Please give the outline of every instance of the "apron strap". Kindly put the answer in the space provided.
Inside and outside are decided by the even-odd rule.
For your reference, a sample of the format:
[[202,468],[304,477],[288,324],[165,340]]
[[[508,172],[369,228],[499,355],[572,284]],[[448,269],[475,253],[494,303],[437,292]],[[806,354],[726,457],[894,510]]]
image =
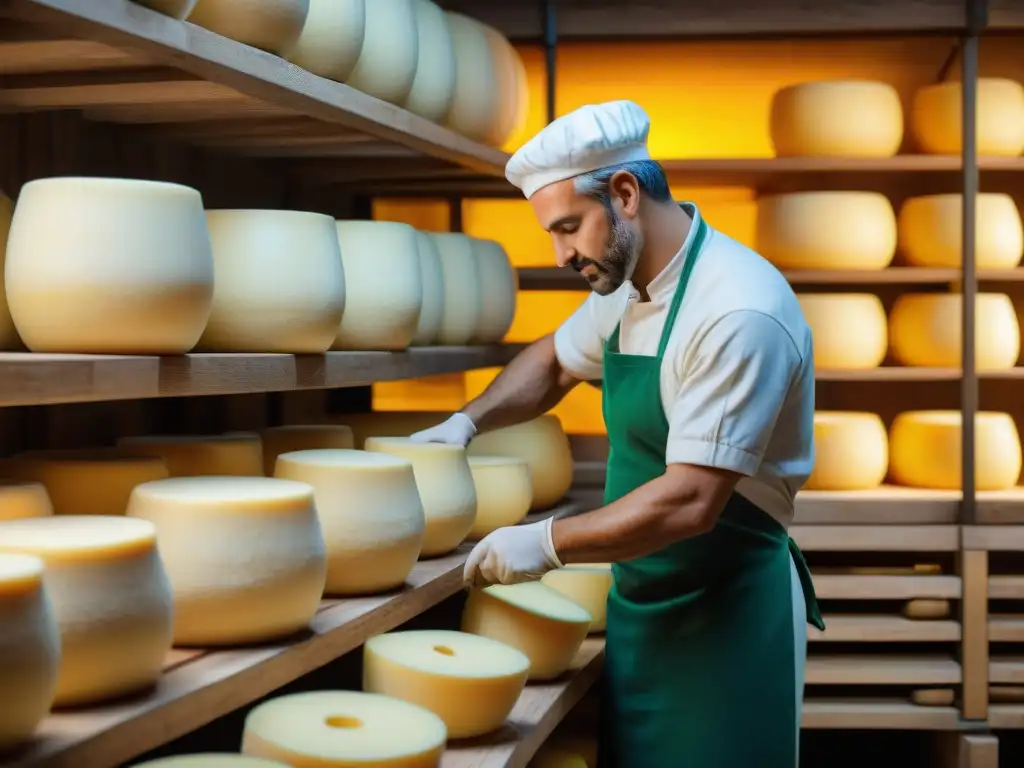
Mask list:
[[661,334],[657,354],[659,361],[664,355],[670,338],[694,267],[700,255],[707,236],[708,227],[702,216],[701,217],[695,221],[697,229],[690,246],[684,256],[685,261]]
[[795,564],[805,598],[808,622],[821,631],[825,631],[825,624],[821,615],[810,571],[805,559],[797,544],[791,537],[787,537],[789,550]]

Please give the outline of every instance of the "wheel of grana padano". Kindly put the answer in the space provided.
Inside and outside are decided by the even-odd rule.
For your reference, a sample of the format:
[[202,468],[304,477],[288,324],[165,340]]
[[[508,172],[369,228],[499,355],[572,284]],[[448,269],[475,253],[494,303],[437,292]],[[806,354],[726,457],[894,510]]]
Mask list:
[[134,0],[137,4],[145,6],[171,17],[180,20],[184,20],[192,10],[198,0]]
[[445,294],[444,287],[444,278],[439,250],[434,240],[425,232],[417,231],[417,240],[423,297],[417,328],[412,341],[412,346],[427,346],[436,343],[440,330],[444,309]]
[[[1018,157],[1024,150],[1024,85],[1011,79],[981,77],[977,82],[976,144],[978,155]],[[913,134],[921,151],[929,154],[960,155],[962,142],[962,83],[950,81],[921,87],[914,95],[910,113],[910,121]]]
[[287,60],[317,75],[342,83],[350,76],[363,49],[366,17],[366,0],[309,0],[309,10],[300,35],[295,44],[284,53]]
[[[898,228],[900,249],[909,264],[922,267],[959,268],[962,263],[962,194],[943,194],[909,198],[903,204],[898,215]],[[983,193],[976,196],[975,260],[977,269],[1007,269],[1017,267],[1024,253],[1024,230],[1018,210],[1013,198],[1005,194]]]
[[889,345],[889,332],[885,311],[880,299],[875,294],[835,293],[799,293],[797,297],[812,333],[815,368],[822,370],[859,370],[875,368],[883,362]]
[[542,577],[541,582],[576,602],[588,612],[592,619],[589,630],[591,634],[603,632],[606,626],[606,604],[613,581],[611,564],[594,563],[556,569],[548,572]]
[[519,54],[506,37],[493,27],[483,25],[483,29],[492,53],[497,92],[497,103],[491,126],[484,140],[488,144],[495,147],[501,147],[512,137],[524,129],[528,115],[529,94],[526,68]]
[[873,489],[881,485],[888,471],[888,434],[882,419],[875,413],[839,411],[815,411],[814,418],[815,465],[811,474],[804,486],[804,490],[848,491]]
[[363,45],[355,66],[346,81],[348,85],[376,98],[398,105],[404,102],[414,84],[419,60],[419,38],[413,0],[368,0],[365,4],[365,24]]
[[22,349],[23,345],[19,337],[9,310],[4,281],[4,267],[6,260],[7,243],[13,216],[14,204],[7,196],[0,192],[0,350],[13,351]]
[[481,310],[476,326],[477,330],[473,342],[481,344],[497,344],[503,340],[512,324],[515,314],[518,285],[518,273],[513,268],[505,249],[498,243],[492,240],[472,238],[471,241],[477,262],[480,285]]
[[431,0],[412,0],[418,36],[418,58],[415,75],[411,89],[403,103],[404,109],[439,124],[443,120],[451,106],[455,90],[455,53],[445,12]]
[[233,433],[213,436],[180,435],[136,436],[121,438],[118,443],[119,450],[139,456],[146,456],[161,459],[166,463],[170,477],[204,476],[208,475],[264,477],[263,450],[259,435],[250,433]]
[[276,460],[280,454],[289,452],[325,449],[354,449],[354,436],[350,427],[343,425],[324,424],[322,425],[288,425],[268,428],[261,430],[260,434],[263,450],[263,463],[265,474],[270,477],[274,476]]
[[454,47],[456,70],[454,96],[445,120],[447,127],[472,139],[483,142],[487,140],[495,123],[501,103],[501,90],[487,27],[479,22],[463,14],[447,11],[446,15]]
[[268,52],[280,55],[291,49],[299,38],[309,12],[310,0],[199,0],[187,18],[188,21],[225,37]]
[[425,411],[370,411],[339,415],[338,419],[342,421],[352,429],[356,448],[361,449],[365,447],[365,440],[369,437],[407,437],[417,431],[439,424],[447,418],[448,413]]
[[477,500],[476,517],[468,538],[478,540],[499,528],[516,524],[522,521],[528,513],[532,502],[532,484],[529,465],[523,459],[501,456],[469,456],[468,461],[473,477]]
[[437,336],[437,344],[458,346],[470,344],[477,333],[483,312],[479,265],[470,238],[459,233],[429,233],[438,249],[442,268],[444,302],[440,327]]
[[48,516],[53,514],[53,507],[45,487],[41,482],[4,478],[0,478],[0,521],[16,519]]

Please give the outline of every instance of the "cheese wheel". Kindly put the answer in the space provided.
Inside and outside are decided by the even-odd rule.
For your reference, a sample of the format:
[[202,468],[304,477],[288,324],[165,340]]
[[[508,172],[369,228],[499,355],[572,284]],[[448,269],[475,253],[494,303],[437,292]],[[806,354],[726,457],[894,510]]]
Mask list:
[[463,631],[488,637],[518,649],[530,658],[529,680],[546,680],[556,678],[568,670],[588,633],[592,617],[583,607],[559,592],[539,582],[527,582],[513,585],[495,585],[482,589],[471,590],[463,612],[461,627]]
[[246,715],[241,748],[244,754],[279,760],[294,768],[437,768],[447,740],[446,726],[438,716],[426,709],[397,699],[372,693],[344,691],[314,691],[281,696],[257,705]]
[[[53,606],[43,582],[44,564],[41,559],[29,555],[0,554],[0,750],[6,750],[28,740],[49,711],[55,690],[60,660],[60,636]],[[4,528],[0,523],[0,537]]]
[[515,315],[516,299],[518,292],[518,273],[513,269],[507,253],[497,241],[474,238],[471,240],[477,261],[481,303],[481,309],[476,326],[476,332],[473,341],[482,344],[497,344],[503,340],[511,326]]
[[327,564],[326,595],[368,594],[400,587],[414,567],[423,546],[426,521],[411,462],[399,457],[353,450],[309,450],[281,454],[277,462],[275,476],[304,483],[313,487],[316,507],[326,548]]
[[814,361],[816,369],[861,370],[878,367],[885,358],[889,342],[889,333],[885,311],[880,298],[873,294],[845,293],[800,293],[797,297],[812,333]]
[[176,755],[157,759],[134,765],[133,768],[288,768],[287,764],[281,762],[248,756],[225,753],[198,753],[194,754]]
[[213,258],[200,194],[195,189],[171,183],[105,178],[52,178],[32,181],[22,187],[11,226],[5,265],[6,293],[11,315],[20,337],[32,352],[149,355],[185,354],[197,344],[210,314],[214,289]]
[[266,210],[215,210],[206,212],[214,258],[215,282],[213,309],[198,346],[204,351],[323,354],[332,344],[345,307],[346,285],[333,218],[318,213]]
[[483,311],[479,266],[470,238],[459,233],[429,233],[439,251],[442,270],[444,300],[440,327],[437,336],[437,343],[443,345],[468,345],[477,334],[477,330]]
[[583,566],[561,568],[550,571],[542,577],[541,582],[576,602],[591,615],[590,634],[604,632],[606,625],[606,606],[613,580],[611,564],[588,564]]
[[428,411],[371,411],[369,412],[344,414],[338,417],[353,430],[355,446],[359,450],[365,447],[365,440],[369,437],[406,437],[416,432],[436,425],[445,420],[447,414]]
[[309,10],[300,34],[296,42],[286,53],[287,60],[317,75],[343,83],[351,74],[363,48],[366,16],[366,0],[309,0]]
[[404,108],[428,120],[439,123],[443,120],[451,106],[455,90],[455,55],[450,31],[444,11],[431,0],[412,0],[418,39],[418,59],[412,87],[403,103]]
[[524,423],[479,434],[470,443],[466,450],[470,456],[504,456],[520,458],[527,462],[530,469],[533,500],[531,506],[532,511],[548,509],[561,501],[572,485],[574,466],[570,443],[557,416],[546,414],[538,418]]
[[804,485],[804,490],[847,491],[875,489],[883,483],[888,470],[888,435],[885,425],[877,414],[871,413],[836,411],[817,411],[814,415],[814,435],[815,461],[813,471]]
[[416,484],[423,506],[426,524],[421,556],[432,557],[449,553],[465,540],[475,521],[477,501],[474,483],[465,450],[460,446],[437,443],[415,443],[403,437],[369,437],[365,442],[365,449],[406,459],[412,463]]
[[897,90],[887,83],[862,80],[828,80],[795,84],[781,89],[773,97],[770,116],[770,136],[777,157],[798,156],[884,158],[895,156],[902,142],[904,129],[902,105]]
[[365,641],[363,657],[363,689],[368,692],[386,695],[423,707],[437,714],[444,722],[450,739],[472,738],[494,731],[503,725],[526,685],[530,661],[523,653],[502,643],[477,635],[449,630],[415,630],[382,634]]
[[423,346],[435,344],[440,330],[444,308],[445,293],[444,288],[444,279],[439,251],[435,242],[426,232],[416,231],[423,297],[417,328],[412,340],[413,346]]
[[[908,198],[901,207],[898,218],[898,237],[901,251],[909,264],[922,267],[959,268],[962,264],[962,194],[943,194]],[[1008,269],[1018,266],[1024,253],[1024,228],[1014,200],[1007,194],[981,193],[976,196],[975,260],[977,269]]]
[[[889,318],[889,337],[893,357],[903,365],[959,368],[962,360],[962,294],[921,293],[900,295],[892,307]],[[1020,330],[1015,308],[1009,296],[995,293],[976,294],[975,363],[978,370],[1006,370],[1014,367],[1020,353]]]
[[521,458],[496,456],[469,456],[468,460],[474,483],[477,501],[475,520],[467,538],[479,540],[498,528],[518,524],[526,517],[532,502],[532,484],[529,465]]
[[[979,155],[1017,157],[1024,151],[1024,86],[1013,80],[1001,78],[977,78],[977,91],[976,142]],[[957,155],[961,153],[962,139],[962,83],[951,81],[921,87],[914,95],[910,115],[911,130],[921,151],[930,154]]]
[[1017,703],[1024,702],[1024,686],[998,685],[991,685],[989,688],[989,701],[995,703]]
[[115,516],[124,514],[132,489],[139,484],[168,477],[168,466],[159,458],[130,456],[112,449],[97,450],[41,451],[25,452],[3,462],[1,471],[9,477],[26,482],[40,483],[45,487],[54,515],[92,515]]
[[224,645],[259,642],[292,634],[306,627],[318,609],[325,582],[325,550],[311,488],[305,484],[263,477],[182,477],[142,484],[133,491],[126,515],[147,521],[155,527],[174,598],[174,644],[179,645]]
[[264,470],[262,445],[258,435],[247,433],[235,433],[215,436],[179,435],[137,436],[121,438],[118,442],[119,450],[135,455],[159,458],[166,463],[170,477],[182,477],[211,475],[232,476],[264,476]]
[[486,141],[495,123],[495,115],[500,103],[501,95],[495,61],[486,26],[464,14],[447,11],[446,15],[453,43],[456,69],[454,95],[450,108],[445,118],[445,124],[453,130],[477,141]]
[[[561,735],[557,730],[554,735],[545,743],[537,755],[538,768],[555,768],[560,764],[556,761],[552,763],[546,762],[550,756],[563,761],[563,768],[597,768],[598,739],[589,737],[571,736]],[[576,715],[585,707],[596,702],[596,698],[589,698],[583,700],[574,711]],[[560,730],[565,730],[564,723]]]
[[133,0],[138,4],[152,9],[163,14],[179,20],[184,20],[192,10],[198,0]]
[[920,706],[953,706],[955,699],[955,693],[953,689],[918,689],[911,692],[911,699],[914,704]]
[[150,522],[119,516],[54,516],[0,522],[0,552],[36,555],[45,562],[44,580],[60,630],[61,658],[53,706],[74,706],[110,700],[148,688],[159,679],[167,652],[172,645],[172,591],[156,545],[156,530]]
[[756,243],[758,252],[780,269],[791,270],[811,269],[876,270],[888,267],[895,255],[897,242],[897,223],[894,209],[886,197],[876,192],[824,191],[762,196],[757,201]]
[[326,449],[354,449],[354,436],[351,428],[344,425],[325,425],[290,425],[267,428],[259,432],[263,450],[263,467],[267,476],[274,476],[275,466],[278,456],[287,452]]
[[482,25],[493,58],[497,95],[497,102],[490,128],[484,140],[487,144],[500,148],[513,136],[524,129],[527,121],[529,104],[529,92],[526,68],[519,54],[506,37],[493,27]]
[[[961,485],[962,414],[958,411],[912,411],[899,414],[890,426],[890,472],[894,481],[907,486],[938,489],[959,490]],[[1021,443],[1017,428],[1011,415],[999,412],[977,411],[975,423],[975,484],[978,491],[1003,490],[1015,487],[1020,475],[1022,463]]]
[[274,54],[280,54],[291,49],[299,39],[309,11],[310,0],[199,0],[187,18],[188,22],[205,28],[222,36]]
[[409,346],[417,329],[423,300],[423,285],[420,272],[417,230],[402,222],[355,221],[336,221],[336,229],[346,281],[346,305],[332,349],[341,350],[403,350]]
[[412,0],[366,0],[365,5],[365,23],[363,44],[356,63],[345,83],[350,86],[376,98],[395,104],[402,104],[409,94],[415,80],[419,58],[419,40],[416,16]]
[[4,273],[7,245],[14,209],[13,202],[0,191],[0,350],[18,350],[23,347],[9,310],[5,287]]
[[938,599],[915,599],[907,602],[902,611],[903,616],[908,619],[925,620],[943,619],[948,617],[950,613],[950,604],[948,600]]
[[0,521],[16,519],[48,516],[54,513],[51,501],[44,485],[38,482],[4,478],[0,480]]

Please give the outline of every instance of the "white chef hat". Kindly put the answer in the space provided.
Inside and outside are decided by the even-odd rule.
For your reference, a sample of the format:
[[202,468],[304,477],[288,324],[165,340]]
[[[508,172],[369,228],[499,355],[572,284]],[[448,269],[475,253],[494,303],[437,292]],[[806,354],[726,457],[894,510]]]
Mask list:
[[527,199],[544,186],[617,164],[651,159],[647,145],[650,123],[649,117],[639,105],[631,101],[621,100],[582,107],[553,121],[515,152],[506,165],[505,173],[508,180],[522,190]]

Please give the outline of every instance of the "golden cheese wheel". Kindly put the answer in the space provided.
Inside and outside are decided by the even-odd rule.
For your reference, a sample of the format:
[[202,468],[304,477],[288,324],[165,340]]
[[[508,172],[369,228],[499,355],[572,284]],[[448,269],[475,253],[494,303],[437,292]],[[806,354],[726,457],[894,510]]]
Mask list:
[[888,434],[882,419],[875,413],[831,411],[817,411],[814,415],[815,462],[813,471],[803,487],[807,490],[850,491],[876,488],[884,481],[888,468]]
[[[1013,80],[1001,78],[979,78],[977,85],[977,149],[979,155],[1017,157],[1024,151],[1024,86]],[[923,86],[915,93],[911,107],[910,120],[912,132],[921,151],[929,154],[960,155],[962,142],[961,83],[953,81]]]
[[199,0],[187,18],[189,22],[228,38],[274,54],[281,54],[291,49],[299,38],[308,15],[310,0]]
[[938,599],[921,598],[910,600],[904,605],[902,613],[905,618],[919,620],[934,620],[947,618],[950,614],[950,604],[948,600]]
[[[962,194],[942,194],[908,198],[901,207],[898,217],[898,237],[899,247],[908,264],[924,267],[959,268],[962,263]],[[1024,254],[1024,229],[1017,206],[1009,194],[981,193],[976,198],[975,259],[977,269],[1007,269],[1016,267]]]
[[816,369],[860,370],[875,368],[884,360],[889,344],[886,314],[880,299],[874,294],[840,293],[800,293],[797,297],[812,332],[813,349]]
[[572,567],[559,568],[548,572],[542,577],[541,582],[568,597],[586,610],[591,616],[590,634],[604,632],[606,625],[606,604],[613,582],[611,563],[594,563],[592,564],[579,564]]
[[919,706],[952,706],[955,700],[955,692],[951,689],[918,689],[911,692],[911,699],[913,703]]

